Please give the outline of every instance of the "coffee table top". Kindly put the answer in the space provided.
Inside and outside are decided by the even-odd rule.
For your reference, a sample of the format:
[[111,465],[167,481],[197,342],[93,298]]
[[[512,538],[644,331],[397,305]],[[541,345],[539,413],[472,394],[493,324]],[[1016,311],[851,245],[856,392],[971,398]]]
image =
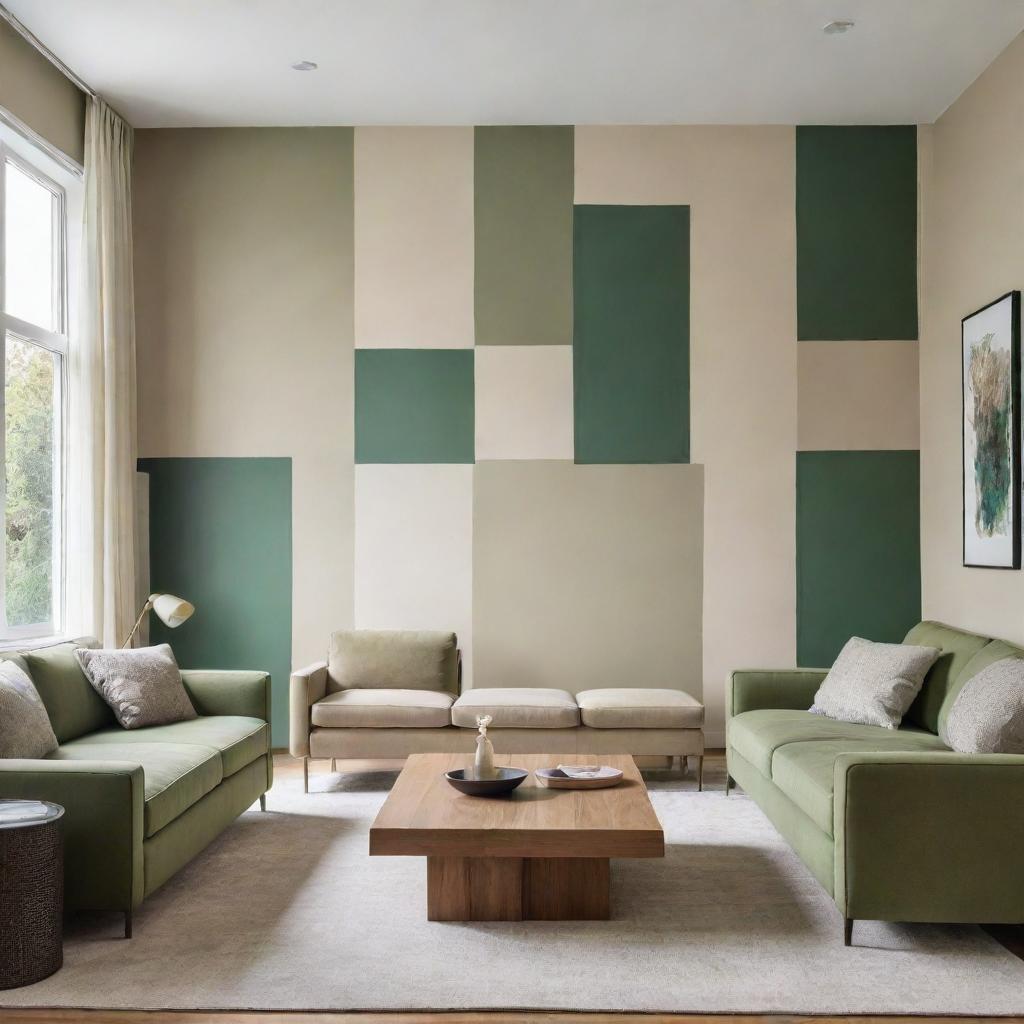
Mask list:
[[[633,757],[616,755],[495,755],[495,765],[527,769],[532,774],[510,795],[496,798],[474,797],[458,793],[443,776],[446,771],[473,766],[472,754],[411,754],[370,830],[370,854],[469,857],[622,857],[645,858],[664,856],[664,834]],[[557,790],[543,787],[533,773],[535,769],[573,763],[592,763],[596,760],[624,771],[624,781],[614,788],[591,790]]]

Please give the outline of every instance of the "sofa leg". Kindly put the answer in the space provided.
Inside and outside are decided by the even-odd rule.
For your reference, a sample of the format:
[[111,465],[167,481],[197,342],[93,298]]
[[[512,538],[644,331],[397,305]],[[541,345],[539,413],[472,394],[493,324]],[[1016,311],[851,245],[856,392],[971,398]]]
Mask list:
[[698,762],[697,776],[698,788],[698,792],[703,792],[703,780],[704,756],[700,755],[697,760]]
[[332,757],[331,762],[331,772],[334,773],[336,772],[336,758]]
[[731,776],[727,773],[725,785],[725,795],[729,796],[732,788],[734,784],[734,781]]
[[124,912],[124,938],[129,941],[132,937],[133,929],[133,912],[130,910]]
[[266,812],[267,808],[266,803],[266,794],[261,794],[259,799],[260,807],[262,812]]
[[852,932],[854,920],[852,918],[846,917],[844,920],[844,947],[850,947],[852,942]]
[[688,770],[688,759],[686,755],[681,755],[679,759],[681,775],[685,778]]
[[304,793],[309,794],[309,757],[305,756],[303,759],[303,783]]

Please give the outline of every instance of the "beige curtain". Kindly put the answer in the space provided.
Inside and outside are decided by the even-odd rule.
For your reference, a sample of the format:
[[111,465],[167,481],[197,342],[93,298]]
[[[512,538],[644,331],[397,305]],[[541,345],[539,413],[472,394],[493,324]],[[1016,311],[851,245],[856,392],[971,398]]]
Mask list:
[[72,340],[69,362],[68,561],[66,602],[69,633],[95,635],[108,647],[122,643],[136,616],[136,372],[131,213],[132,129],[100,99],[90,99],[86,119],[84,204],[78,334]]

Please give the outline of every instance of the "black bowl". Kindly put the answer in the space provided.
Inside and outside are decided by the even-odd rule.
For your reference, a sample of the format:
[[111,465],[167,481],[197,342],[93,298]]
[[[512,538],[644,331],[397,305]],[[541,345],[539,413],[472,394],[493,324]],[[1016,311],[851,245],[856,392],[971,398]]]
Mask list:
[[464,794],[476,796],[498,796],[510,793],[522,783],[529,773],[523,769],[499,767],[495,769],[497,778],[485,780],[473,778],[473,769],[460,769],[447,772],[444,776],[452,786]]

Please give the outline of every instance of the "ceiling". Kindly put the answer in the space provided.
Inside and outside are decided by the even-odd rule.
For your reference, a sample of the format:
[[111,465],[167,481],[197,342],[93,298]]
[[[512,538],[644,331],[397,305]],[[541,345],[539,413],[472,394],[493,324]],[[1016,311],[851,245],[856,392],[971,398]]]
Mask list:
[[[0,0],[57,55],[137,126],[371,124],[590,123],[910,123],[934,121],[1024,27],[1024,0],[88,0]],[[844,35],[825,35],[822,26],[835,19],[854,19],[857,27]],[[302,59],[319,63],[317,71],[296,73],[289,65]]]

